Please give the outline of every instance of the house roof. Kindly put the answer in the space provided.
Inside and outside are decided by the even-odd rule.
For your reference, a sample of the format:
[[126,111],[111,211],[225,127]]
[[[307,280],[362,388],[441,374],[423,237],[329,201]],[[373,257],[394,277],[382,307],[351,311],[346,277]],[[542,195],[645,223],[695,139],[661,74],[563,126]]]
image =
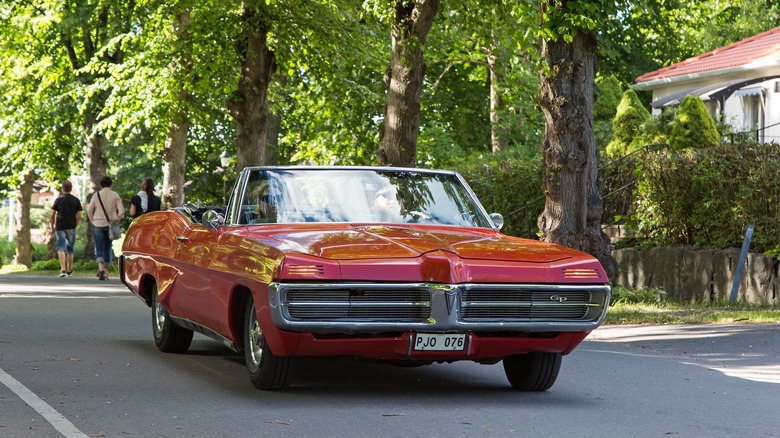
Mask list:
[[773,29],[714,50],[640,76],[636,80],[636,84],[640,83],[717,70],[748,65],[763,60],[780,60],[780,26]]

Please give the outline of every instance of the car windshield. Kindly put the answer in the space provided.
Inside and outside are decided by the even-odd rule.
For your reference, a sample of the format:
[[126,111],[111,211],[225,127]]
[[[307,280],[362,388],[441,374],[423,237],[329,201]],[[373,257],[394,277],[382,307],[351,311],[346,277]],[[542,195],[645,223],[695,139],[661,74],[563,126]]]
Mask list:
[[238,220],[242,224],[323,222],[382,223],[415,223],[489,228],[491,224],[482,212],[476,202],[454,174],[404,170],[342,169],[280,169],[276,170],[256,169],[248,177]]

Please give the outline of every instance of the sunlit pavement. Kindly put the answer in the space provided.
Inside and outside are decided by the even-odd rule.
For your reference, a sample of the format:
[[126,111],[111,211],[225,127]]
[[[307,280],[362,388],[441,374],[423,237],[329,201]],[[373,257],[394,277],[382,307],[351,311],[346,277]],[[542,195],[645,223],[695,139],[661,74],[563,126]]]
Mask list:
[[18,297],[41,298],[54,297],[63,298],[72,297],[85,298],[89,297],[100,298],[106,298],[112,296],[130,294],[129,290],[121,283],[116,275],[110,277],[108,281],[101,281],[94,277],[75,276],[62,278],[51,275],[19,274],[0,275],[0,297]]
[[641,349],[636,353],[640,355],[642,349],[678,358],[683,363],[700,366],[734,377],[760,382],[780,383],[780,324],[680,324],[678,325],[613,325],[603,326],[591,333],[587,340],[593,343],[591,347],[600,342],[620,343]]

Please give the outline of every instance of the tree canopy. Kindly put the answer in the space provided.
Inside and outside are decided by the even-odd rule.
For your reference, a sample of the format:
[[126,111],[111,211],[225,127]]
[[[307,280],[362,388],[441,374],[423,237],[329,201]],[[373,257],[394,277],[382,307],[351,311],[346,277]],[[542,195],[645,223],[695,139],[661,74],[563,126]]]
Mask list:
[[[15,195],[29,178],[55,188],[69,174],[87,174],[94,184],[105,173],[115,177],[115,188],[126,197],[135,192],[142,177],[150,176],[161,184],[171,207],[186,201],[221,202],[222,183],[235,169],[222,169],[218,156],[226,151],[238,166],[272,163],[367,164],[387,163],[429,167],[449,167],[461,162],[491,162],[492,156],[530,157],[542,155],[541,143],[551,126],[539,101],[545,102],[543,82],[563,72],[546,58],[542,47],[560,44],[561,50],[587,36],[596,56],[587,81],[614,76],[623,87],[641,74],[775,26],[780,10],[772,0],[688,0],[590,1],[476,0],[455,3],[432,0],[326,0],[291,2],[276,0],[67,0],[10,0],[0,3],[0,144],[0,188]],[[587,84],[584,98],[592,111],[595,88]],[[383,161],[391,150],[405,153],[402,160]]]

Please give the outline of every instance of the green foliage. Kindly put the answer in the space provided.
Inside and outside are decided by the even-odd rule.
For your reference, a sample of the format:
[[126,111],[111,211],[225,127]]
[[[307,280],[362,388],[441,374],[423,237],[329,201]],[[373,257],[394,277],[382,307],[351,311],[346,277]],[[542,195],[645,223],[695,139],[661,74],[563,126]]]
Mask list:
[[0,240],[0,266],[11,264],[14,262],[16,247],[15,243],[8,240],[3,236]]
[[594,128],[594,133],[596,144],[600,151],[604,151],[607,145],[613,137],[613,120],[617,111],[617,108],[621,101],[623,94],[622,88],[617,78],[613,74],[606,77],[597,79],[598,91],[593,110]]
[[474,164],[456,168],[464,177],[489,213],[498,212],[504,216],[505,224],[502,230],[504,234],[521,237],[529,237],[529,233],[535,234],[537,219],[544,207],[543,196],[541,192],[541,185],[543,165],[540,158],[527,158],[503,159],[499,156],[480,164]]
[[616,112],[613,124],[614,137],[609,143],[606,148],[606,154],[613,156],[625,155],[642,146],[643,145],[636,141],[641,125],[650,118],[650,113],[641,102],[634,90],[629,89],[625,91]]
[[713,147],[719,144],[720,140],[720,136],[716,128],[713,120],[702,101],[699,97],[687,95],[683,100],[675,117],[668,143],[673,149],[680,150],[691,148],[702,148]]
[[30,270],[33,271],[48,271],[53,270],[60,271],[60,265],[59,260],[55,258],[56,259],[52,259],[34,262]]
[[638,303],[657,303],[665,300],[666,292],[660,289],[640,289],[628,288],[620,286],[613,287],[611,295],[610,306],[619,304]]
[[[780,19],[780,6],[776,0],[641,0],[629,2],[618,1],[609,18],[599,21],[599,45],[597,55],[599,71],[602,75],[614,74],[624,86],[632,84],[638,76],[774,28]],[[649,95],[643,96],[649,104]]]
[[605,154],[606,147],[614,136],[613,129],[613,125],[612,120],[594,120],[594,131],[595,143],[601,154]]
[[618,2],[607,0],[590,0],[588,1],[543,1],[540,6],[541,20],[538,30],[540,38],[551,40],[562,38],[567,42],[572,42],[575,32],[591,32],[602,22],[607,21],[609,16],[617,11]]
[[623,97],[623,90],[618,80],[613,74],[605,78],[597,80],[598,94],[594,104],[593,113],[594,121],[600,121],[607,120],[611,122],[615,116],[619,105]]
[[659,115],[653,115],[642,124],[637,136],[634,141],[635,144],[645,145],[667,143],[670,135],[677,112],[677,108],[668,108]]
[[642,162],[643,179],[640,184],[637,199],[637,213],[642,237],[652,245],[679,245],[720,248],[741,246],[746,226],[751,223],[756,228],[750,249],[759,253],[777,247],[780,234],[780,166],[780,154],[776,144],[745,143],[719,145],[705,149],[688,149],[679,153],[668,151],[651,153]]

